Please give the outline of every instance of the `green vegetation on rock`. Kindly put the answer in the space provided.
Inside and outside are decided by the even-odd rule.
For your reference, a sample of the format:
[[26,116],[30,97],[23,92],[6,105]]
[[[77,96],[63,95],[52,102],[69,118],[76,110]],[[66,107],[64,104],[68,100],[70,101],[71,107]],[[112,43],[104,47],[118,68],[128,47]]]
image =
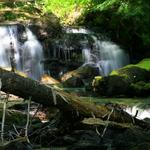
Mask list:
[[143,68],[149,70],[150,70],[150,58],[146,58],[144,59],[137,64],[136,66],[141,67],[139,68]]
[[144,96],[148,96],[150,91],[150,76],[149,63],[149,59],[145,59],[135,65],[128,65],[124,67],[114,71],[108,76],[106,77],[95,77],[95,79],[93,81],[92,85],[95,91],[100,95],[112,96],[117,95]]

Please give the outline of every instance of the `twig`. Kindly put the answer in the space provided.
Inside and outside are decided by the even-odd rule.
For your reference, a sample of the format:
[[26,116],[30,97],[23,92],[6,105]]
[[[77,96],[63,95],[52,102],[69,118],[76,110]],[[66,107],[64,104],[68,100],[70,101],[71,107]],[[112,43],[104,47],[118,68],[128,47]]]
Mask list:
[[32,121],[38,112],[41,106],[41,104],[38,104],[38,105],[34,114],[30,120],[30,127],[32,123]]
[[103,139],[103,137],[105,134],[109,123],[108,122],[112,113],[113,113],[114,109],[115,108],[113,108],[108,116],[107,120],[106,121],[106,125],[101,136]]
[[[100,133],[96,124],[95,129],[96,132],[100,137]],[[94,113],[92,111],[91,113],[92,117],[95,119],[96,118]]]
[[30,143],[28,136],[28,128],[30,120],[30,108],[31,100],[31,96],[28,101],[28,105],[27,114],[27,120],[25,128],[25,137],[27,138],[27,142]]
[[18,137],[20,135],[16,128],[14,124],[13,123],[13,127]]
[[3,108],[3,114],[2,118],[1,131],[1,139],[3,145],[4,143],[4,132],[5,120],[6,116],[5,118],[6,114],[6,112],[7,102],[9,98],[9,94],[7,94],[7,96],[5,100],[4,99]]
[[54,106],[55,105],[57,105],[56,94],[53,88],[51,88],[53,99]]

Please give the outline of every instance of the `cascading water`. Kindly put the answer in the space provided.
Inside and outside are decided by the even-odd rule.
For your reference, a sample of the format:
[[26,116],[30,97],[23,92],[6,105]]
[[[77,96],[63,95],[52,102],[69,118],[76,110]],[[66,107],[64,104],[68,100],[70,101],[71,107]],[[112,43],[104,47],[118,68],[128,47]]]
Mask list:
[[83,49],[83,56],[85,59],[85,63],[92,64],[99,68],[99,71],[102,76],[106,76],[113,70],[115,70],[124,66],[125,64],[126,66],[129,62],[128,54],[125,53],[119,46],[114,43],[109,41],[99,40],[95,37],[94,38],[95,42],[92,49]]
[[[82,59],[83,65],[89,64],[99,69],[99,71],[100,75],[105,76],[106,76],[113,70],[120,68],[129,63],[129,59],[128,54],[117,45],[114,43],[101,36],[83,28],[65,28],[63,37],[54,44],[56,44],[55,48],[55,55],[59,57],[59,59],[64,59],[62,60],[68,61],[75,58],[72,57],[76,56],[77,53],[76,62],[79,61],[80,57],[78,53],[82,54]],[[60,50],[62,55],[60,55],[60,52]],[[59,51],[59,54],[56,54],[56,53],[58,53]]]
[[18,64],[19,60],[19,56],[18,49],[19,48],[17,38],[17,27],[15,26],[10,26],[6,27],[2,26],[1,28],[0,26],[0,66],[3,67],[9,67],[11,66],[10,62],[11,52],[12,54],[11,50],[11,46],[12,44],[15,50],[15,54],[14,55],[16,63]]
[[28,74],[31,78],[36,79],[40,79],[40,78],[43,73],[43,64],[42,66],[41,62],[43,59],[43,51],[42,46],[33,34],[27,27],[26,29],[27,40],[22,46],[22,71]]
[[11,66],[10,58],[12,57],[12,48],[14,51],[14,57],[16,65],[16,69],[24,72],[30,77],[36,80],[39,80],[41,75],[43,74],[43,64],[39,63],[42,61],[43,57],[43,52],[41,44],[39,42],[30,30],[29,28],[26,28],[26,31],[24,32],[25,36],[25,38],[24,42],[19,42],[17,25],[10,25],[6,26],[0,26],[0,65],[1,67],[10,68]]

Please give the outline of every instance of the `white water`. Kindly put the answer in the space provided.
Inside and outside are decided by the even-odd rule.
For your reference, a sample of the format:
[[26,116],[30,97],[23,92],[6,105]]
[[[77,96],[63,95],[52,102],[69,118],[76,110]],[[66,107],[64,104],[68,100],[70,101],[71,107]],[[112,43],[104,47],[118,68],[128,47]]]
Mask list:
[[71,28],[68,27],[64,28],[65,32],[68,33],[77,33],[88,34],[93,33],[91,31],[84,28]]
[[43,73],[43,65],[41,64],[41,60],[43,60],[43,52],[42,45],[40,43],[33,34],[28,28],[26,28],[27,40],[22,46],[22,56],[23,72],[27,73],[31,78],[35,79],[39,79]]
[[85,61],[85,64],[95,64],[95,65],[99,70],[100,75],[105,76],[106,76],[113,70],[115,70],[124,66],[128,64],[129,62],[129,58],[127,53],[117,45],[114,43],[110,41],[100,40],[95,36],[93,35],[92,37],[94,41],[92,48],[83,48],[83,57]]
[[[66,53],[66,50],[71,48],[75,50],[78,52],[79,49],[74,46],[73,48],[72,47],[73,44],[78,45],[82,50],[82,56],[84,63],[83,65],[87,64],[91,64],[93,66],[97,67],[99,70],[100,75],[105,76],[106,76],[113,70],[115,70],[124,66],[128,64],[129,62],[129,58],[127,53],[116,44],[107,39],[102,36],[95,34],[91,31],[84,28],[64,28],[66,34],[63,38],[63,44],[59,44],[62,46],[59,46],[63,52],[64,53]],[[69,56],[72,56],[71,51],[73,54],[73,50],[70,50]],[[74,34],[75,38],[75,40],[72,40]],[[68,57],[64,59],[71,59]]]
[[18,39],[18,35],[17,26],[15,25],[12,25],[8,26],[0,26],[0,66],[3,67],[11,67],[10,60],[11,54],[12,56],[11,47],[11,42],[15,51],[14,58],[15,56],[16,69],[17,69],[24,72],[30,77],[36,80],[38,80],[42,74],[43,72],[43,65],[40,63],[43,58],[43,50],[41,45],[34,35],[33,34],[27,27],[26,30],[26,35],[27,39],[24,43],[20,43]]
[[17,44],[18,42],[16,37],[17,33],[17,29],[16,26],[6,27],[2,26],[1,28],[0,26],[0,66],[3,67],[8,67],[12,66],[10,64],[11,51],[9,50],[11,49],[10,45],[12,41],[13,45],[13,46],[16,52],[15,54],[16,64],[19,60],[18,51],[18,44]]
[[[134,107],[129,107],[125,109],[126,112],[133,116],[135,116],[136,112],[137,113],[137,117],[135,117],[139,119],[150,118],[150,109],[142,109],[137,107],[139,106],[132,106]],[[137,112],[138,110],[138,114]]]

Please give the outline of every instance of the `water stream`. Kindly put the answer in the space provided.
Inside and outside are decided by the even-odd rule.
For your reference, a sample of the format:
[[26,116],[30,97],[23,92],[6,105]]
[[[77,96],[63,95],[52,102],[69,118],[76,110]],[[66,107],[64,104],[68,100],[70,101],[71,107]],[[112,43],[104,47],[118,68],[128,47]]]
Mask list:
[[[36,37],[28,27],[25,27],[25,29],[21,36],[20,34],[19,36],[18,30],[18,26],[16,25],[8,25],[4,26],[0,26],[0,65],[1,67],[10,68],[11,66],[10,58],[11,58],[13,52],[14,54],[14,59],[16,66],[15,66],[17,70],[23,71],[25,73],[30,77],[36,80],[40,80],[39,79],[43,73],[43,64],[39,63],[42,61],[43,57],[43,51],[42,46]],[[23,40],[19,39],[19,37],[23,37],[25,39]],[[14,52],[11,51],[14,50]]]
[[[113,70],[120,68],[129,63],[128,54],[116,44],[105,38],[104,37],[84,28],[64,28],[64,33],[61,38],[55,40],[52,47],[49,47],[49,56],[47,56],[49,60],[56,60],[64,62],[68,64],[78,63],[83,65],[88,64],[92,65],[98,69],[101,76],[106,76]],[[24,72],[30,77],[36,80],[39,80],[41,76],[44,72],[51,72],[52,67],[44,70],[43,64],[41,62],[44,58],[43,50],[42,46],[36,37],[28,27],[24,27],[24,32],[23,30],[20,34],[17,25],[7,25],[3,26],[0,26],[0,67],[12,67],[10,59],[13,55],[16,65],[16,69]],[[52,70],[56,71],[59,67],[61,71],[57,71],[57,74],[64,73],[68,71],[66,68],[63,69],[59,66]]]
[[[129,57],[127,53],[116,44],[112,42],[107,38],[101,35],[96,34],[91,31],[84,28],[66,28],[65,27],[63,36],[56,42],[54,47],[53,54],[51,57],[57,58],[67,62],[68,61],[76,59],[75,61],[77,61],[82,62],[83,66],[85,64],[89,64],[93,65],[99,69],[99,73],[103,76],[107,76],[111,71],[122,67],[128,64],[129,62]],[[78,55],[81,54],[82,56]]]
[[128,107],[124,110],[132,116],[135,116],[136,114],[136,118],[143,120],[142,119],[150,118],[150,109],[142,109],[135,105],[136,106],[131,107]]

